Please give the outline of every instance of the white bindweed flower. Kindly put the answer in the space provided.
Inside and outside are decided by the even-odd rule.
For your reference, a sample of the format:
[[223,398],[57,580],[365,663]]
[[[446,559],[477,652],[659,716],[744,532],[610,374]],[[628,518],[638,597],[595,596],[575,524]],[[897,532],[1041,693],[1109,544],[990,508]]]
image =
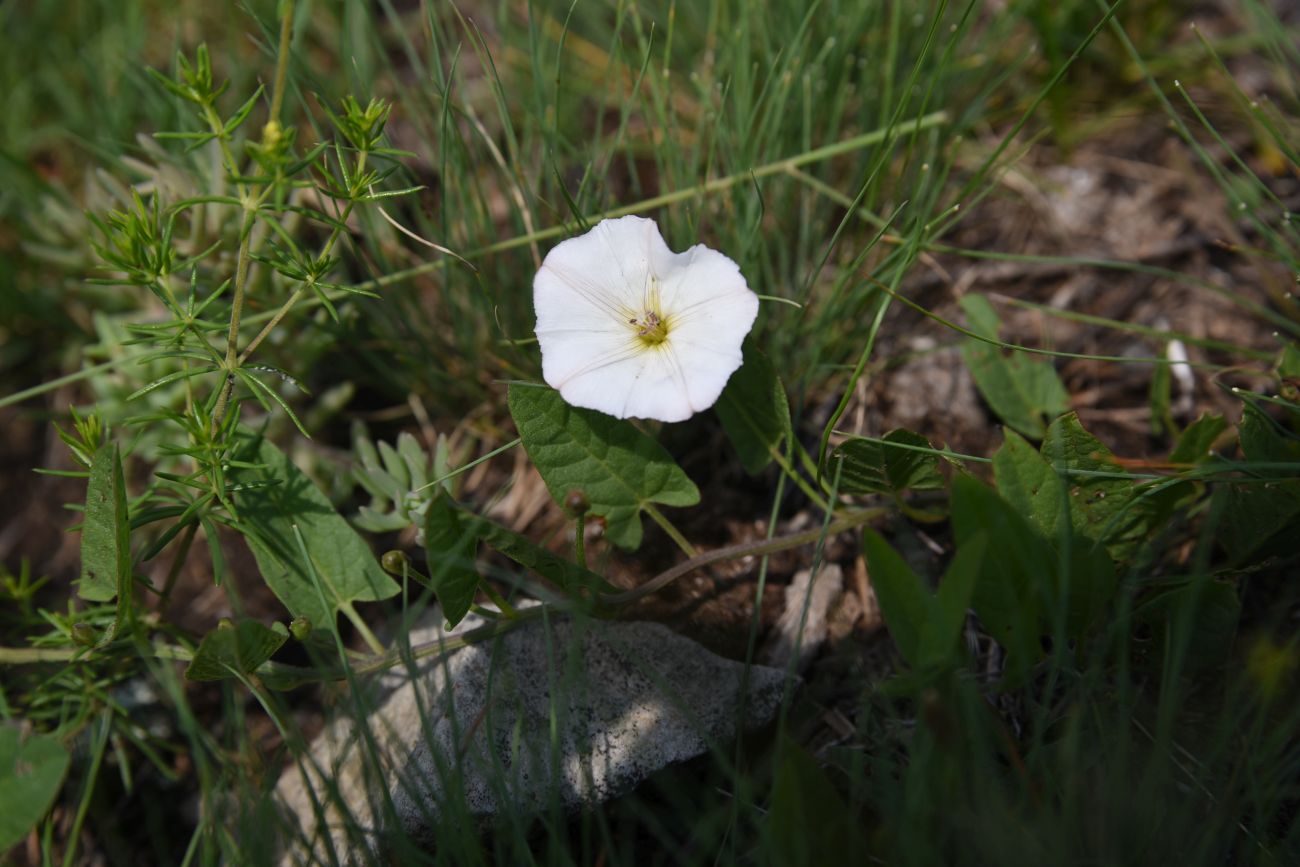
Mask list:
[[597,410],[615,416],[680,421],[715,404],[729,377],[742,363],[741,344],[756,318],[759,303],[733,260],[701,244],[680,253],[670,251],[653,220],[628,216],[603,221],[584,235],[564,241],[550,251],[534,279],[534,299],[544,378],[571,405]]

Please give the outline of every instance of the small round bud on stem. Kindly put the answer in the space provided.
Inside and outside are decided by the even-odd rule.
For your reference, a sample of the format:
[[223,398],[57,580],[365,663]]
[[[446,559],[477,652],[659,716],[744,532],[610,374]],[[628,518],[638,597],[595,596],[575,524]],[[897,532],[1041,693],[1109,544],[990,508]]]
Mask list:
[[585,492],[580,489],[574,489],[569,491],[565,498],[565,506],[568,511],[575,515],[580,516],[585,515],[590,508],[590,502]]
[[381,559],[381,566],[386,572],[396,575],[400,575],[410,568],[410,560],[404,552],[397,550],[390,550],[383,555]]
[[289,627],[290,632],[293,637],[300,642],[305,640],[310,634],[313,628],[311,620],[305,616],[299,615],[292,620]]
[[91,624],[84,622],[77,622],[71,626],[71,634],[73,642],[81,646],[89,647],[94,645],[97,637],[95,629]]

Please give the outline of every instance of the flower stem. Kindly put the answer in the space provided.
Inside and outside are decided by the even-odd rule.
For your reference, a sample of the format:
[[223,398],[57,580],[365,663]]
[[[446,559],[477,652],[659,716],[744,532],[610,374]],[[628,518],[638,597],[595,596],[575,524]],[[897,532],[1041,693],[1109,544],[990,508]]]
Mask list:
[[385,653],[385,648],[359,615],[349,601],[339,606],[339,609],[353,625],[364,642],[373,653],[381,655]]
[[578,565],[583,569],[587,569],[587,563],[585,549],[585,513],[580,512],[576,515],[575,538],[575,559]]
[[824,526],[793,534],[720,548],[699,554],[669,569],[647,582],[631,590],[603,597],[602,601],[607,605],[622,606],[654,593],[696,569],[718,562],[750,556],[760,556],[812,543],[862,525],[885,514],[885,508],[868,508],[852,512]]
[[771,455],[783,471],[818,508],[823,511],[829,511],[828,501],[810,485],[807,480],[802,477],[777,447],[773,446],[770,450]]
[[479,584],[480,588],[484,593],[498,608],[505,617],[512,620],[519,617],[518,611],[486,580],[480,579]]
[[659,525],[688,557],[695,557],[698,552],[671,522],[651,503],[643,505],[643,510]]

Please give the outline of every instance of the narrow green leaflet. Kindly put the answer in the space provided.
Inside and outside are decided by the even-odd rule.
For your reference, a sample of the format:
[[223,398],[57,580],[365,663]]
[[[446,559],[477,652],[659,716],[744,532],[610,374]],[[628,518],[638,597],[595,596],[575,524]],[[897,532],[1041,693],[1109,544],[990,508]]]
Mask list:
[[937,594],[930,594],[922,581],[891,546],[872,529],[863,532],[863,546],[872,583],[888,628],[905,660],[915,669],[940,667],[951,659],[965,623],[966,612],[971,603],[984,558],[987,537],[981,532],[975,532],[962,543],[940,582]]
[[[999,347],[973,338],[963,341],[962,353],[978,389],[993,411],[1008,425],[1025,435],[1039,440],[1044,436],[1048,422],[1068,409],[1068,395],[1051,363],[1020,353],[1005,355]],[[979,295],[971,294],[963,297],[960,302],[972,332],[991,339],[997,339],[999,319],[987,299]]]
[[185,671],[185,678],[196,681],[214,681],[250,674],[270,658],[287,640],[289,633],[284,624],[276,622],[269,628],[255,621],[243,621],[236,624],[223,623],[206,635]]
[[747,473],[754,475],[766,468],[783,439],[791,436],[791,422],[786,394],[776,371],[768,357],[747,340],[744,346],[744,363],[731,377],[714,408]]
[[867,528],[863,530],[862,543],[871,583],[890,634],[904,659],[914,668],[921,665],[921,629],[931,614],[931,602],[929,593],[922,581],[899,554],[874,530]]
[[424,517],[424,542],[428,555],[430,580],[445,619],[453,626],[459,623],[469,611],[481,580],[475,565],[478,540],[475,527],[464,513],[457,509],[447,494],[441,488],[430,503]]
[[906,490],[930,490],[942,488],[944,481],[939,469],[939,458],[929,450],[934,448],[922,435],[903,429],[896,429],[887,433],[880,442],[864,439],[850,439],[837,448],[835,456],[844,458],[840,479],[840,491],[844,493],[900,493]]
[[131,558],[129,544],[129,517],[120,455],[115,444],[105,444],[98,449],[93,458],[88,486],[81,544],[82,564],[79,593],[82,598],[97,602],[106,602],[119,595],[129,596],[131,577]]
[[62,785],[70,760],[69,753],[57,738],[41,734],[23,735],[17,727],[0,723],[0,854],[22,841],[51,807]]
[[814,757],[792,740],[787,738],[782,741],[773,782],[769,810],[763,821],[764,848],[770,863],[785,865],[869,864],[870,848],[864,835],[862,819],[847,803],[825,771]]
[[689,506],[700,502],[699,490],[661,446],[629,422],[589,410],[571,407],[553,389],[511,384],[508,404],[524,446],[555,500],[562,504],[570,491],[582,491],[590,503],[591,514],[605,518],[607,539],[626,550],[638,547],[642,537],[640,510],[654,503],[675,506]]
[[952,486],[952,519],[959,550],[981,533],[986,537],[988,549],[996,553],[983,559],[973,596],[973,604],[983,624],[1008,653],[1008,672],[1013,678],[1022,674],[1041,654],[1042,615],[1052,605],[1056,587],[1057,555],[1025,517],[990,488],[968,476],[958,475]]
[[[260,436],[244,435],[237,451],[237,459],[256,468],[238,467],[230,471],[233,483],[244,488],[238,494],[240,521],[237,528],[243,533],[269,586],[294,616],[304,616],[324,635],[335,633],[337,612],[342,605],[354,601],[376,601],[398,594],[399,587],[380,567],[368,545],[334,508],[324,493],[275,446]],[[311,558],[311,565],[303,563],[292,530],[297,525]],[[313,578],[311,566],[319,577],[320,587]]]
[[987,538],[978,532],[966,538],[955,554],[939,584],[938,590],[931,603],[931,614],[921,626],[920,645],[919,649],[922,667],[942,665],[951,658],[963,631],[967,614],[984,560]]

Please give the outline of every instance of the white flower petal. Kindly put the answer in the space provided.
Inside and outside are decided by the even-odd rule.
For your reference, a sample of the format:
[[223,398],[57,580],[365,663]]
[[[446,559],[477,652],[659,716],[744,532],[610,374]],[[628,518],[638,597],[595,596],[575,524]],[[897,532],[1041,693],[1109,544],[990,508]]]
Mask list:
[[[547,275],[547,281],[555,280],[586,301],[589,306],[609,312],[618,311],[639,312],[644,308],[652,265],[662,270],[674,257],[661,236],[654,221],[633,216],[603,221],[584,235],[564,241],[549,252],[537,276]],[[560,312],[538,304],[539,321],[545,313]]]
[[[712,405],[742,360],[741,344],[757,316],[758,303],[733,260],[700,244],[680,254],[670,252],[653,220],[628,217],[604,221],[584,235],[561,243],[549,253],[533,284],[544,379],[572,405],[599,410],[614,416],[680,421]],[[664,323],[646,338],[647,321]]]

